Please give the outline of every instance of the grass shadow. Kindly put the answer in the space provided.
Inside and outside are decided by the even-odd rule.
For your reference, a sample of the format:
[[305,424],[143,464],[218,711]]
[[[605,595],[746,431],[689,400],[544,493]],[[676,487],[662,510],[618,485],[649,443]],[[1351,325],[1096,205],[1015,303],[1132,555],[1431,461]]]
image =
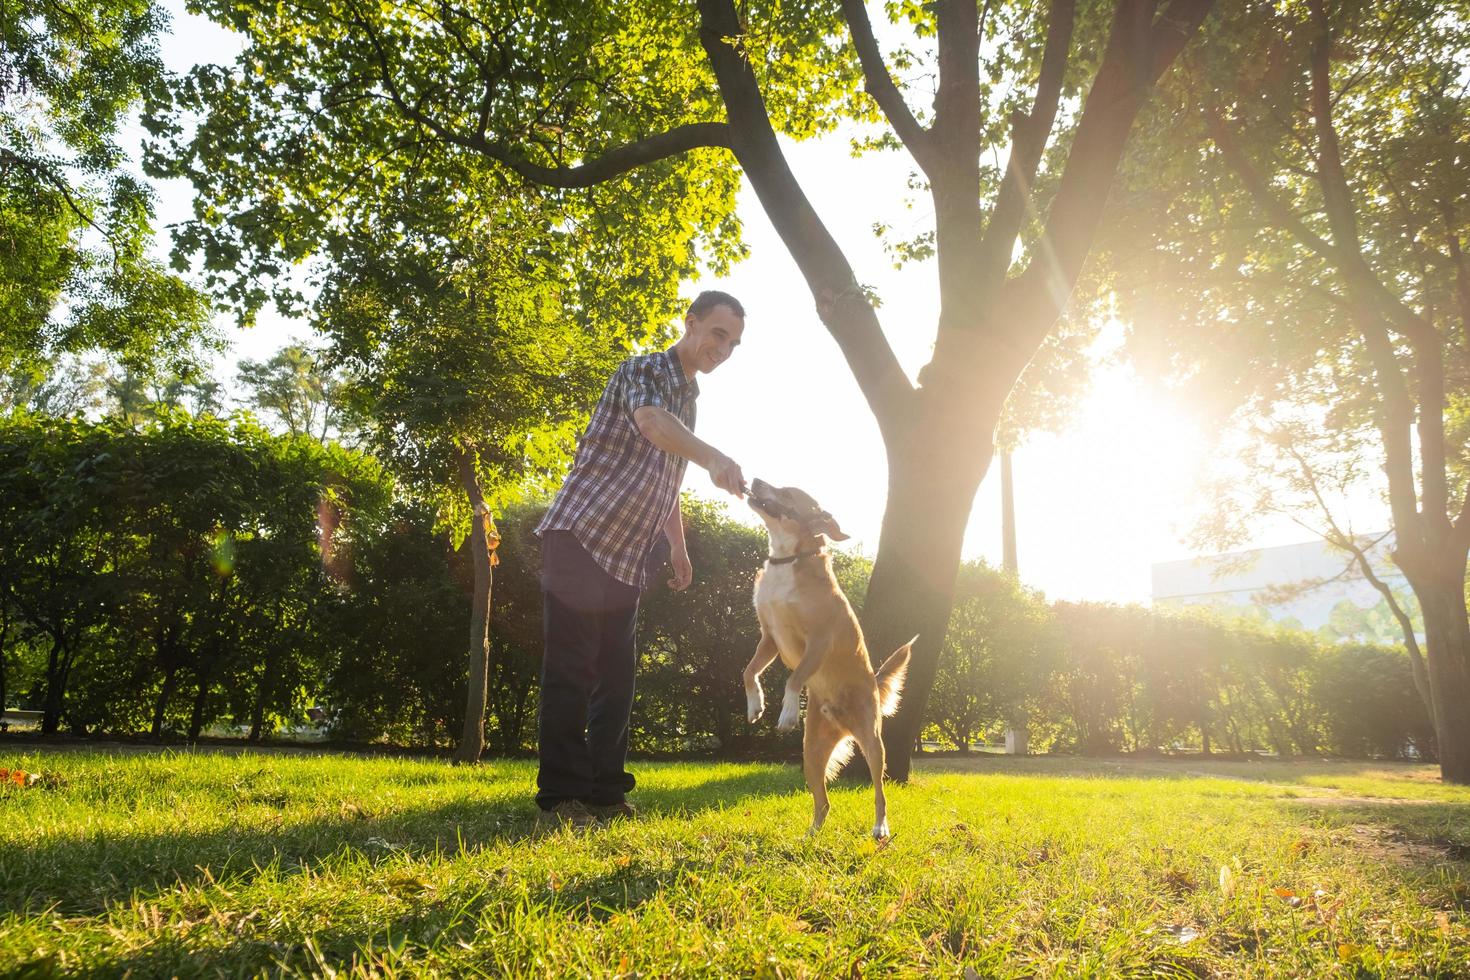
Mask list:
[[[474,850],[537,836],[536,812],[526,786],[519,784],[494,798],[471,795],[430,805],[373,813],[345,805],[340,813],[316,813],[304,819],[288,819],[290,799],[279,799],[281,811],[274,826],[261,826],[259,821],[196,831],[184,826],[165,832],[141,833],[94,831],[84,836],[56,836],[13,845],[0,864],[0,913],[32,914],[50,906],[64,914],[95,914],[138,894],[232,878],[249,880],[267,869],[296,874],[348,849],[371,861]],[[643,819],[690,818],[701,812],[789,794],[801,788],[801,775],[790,770],[772,767],[720,775],[683,786],[661,787],[656,779],[634,793]]]
[[1345,839],[1378,859],[1404,866],[1424,866],[1446,864],[1456,868],[1459,879],[1470,886],[1470,804],[1423,802],[1405,805],[1404,801],[1330,800],[1321,799],[1301,800],[1288,798],[1278,801],[1279,805],[1327,830],[1347,832]]

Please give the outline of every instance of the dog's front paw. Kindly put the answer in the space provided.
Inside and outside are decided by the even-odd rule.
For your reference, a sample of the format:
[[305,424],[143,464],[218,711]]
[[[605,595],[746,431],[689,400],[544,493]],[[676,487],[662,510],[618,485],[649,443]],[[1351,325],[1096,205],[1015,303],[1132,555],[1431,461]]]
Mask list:
[[763,715],[765,706],[763,692],[758,686],[753,690],[747,690],[747,713],[748,721],[754,725]]
[[891,836],[886,818],[876,823],[871,832],[874,840],[879,841],[885,840]]
[[795,729],[799,722],[799,707],[797,703],[789,701],[783,704],[783,708],[777,723],[778,730],[787,731]]

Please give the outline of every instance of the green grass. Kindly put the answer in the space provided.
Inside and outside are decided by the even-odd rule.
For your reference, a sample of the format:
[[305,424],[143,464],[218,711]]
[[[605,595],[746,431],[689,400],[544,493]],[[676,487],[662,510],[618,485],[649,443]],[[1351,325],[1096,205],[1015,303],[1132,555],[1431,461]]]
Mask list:
[[925,763],[909,785],[890,789],[891,842],[871,842],[871,790],[838,786],[828,824],[816,840],[804,837],[810,803],[794,767],[638,763],[640,820],[586,833],[533,834],[532,764],[515,762],[457,769],[433,762],[287,754],[36,752],[0,754],[0,765],[43,773],[35,787],[0,789],[0,973],[28,975],[472,975],[1007,976],[1470,976],[1470,790],[1440,785],[1427,766],[982,759]]

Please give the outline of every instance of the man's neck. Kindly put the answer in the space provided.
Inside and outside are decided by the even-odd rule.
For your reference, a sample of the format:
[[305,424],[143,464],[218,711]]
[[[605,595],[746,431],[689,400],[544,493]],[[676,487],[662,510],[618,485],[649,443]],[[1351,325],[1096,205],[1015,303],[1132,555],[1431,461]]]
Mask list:
[[693,363],[694,353],[686,335],[673,346],[673,352],[678,359],[685,378],[688,382],[695,379],[695,369]]

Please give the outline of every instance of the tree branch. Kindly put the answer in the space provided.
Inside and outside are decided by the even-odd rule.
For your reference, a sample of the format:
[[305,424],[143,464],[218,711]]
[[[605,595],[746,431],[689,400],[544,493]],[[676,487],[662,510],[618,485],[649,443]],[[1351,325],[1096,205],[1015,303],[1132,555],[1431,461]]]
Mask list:
[[1421,459],[1420,482],[1422,493],[1422,509],[1429,533],[1436,536],[1448,534],[1452,529],[1448,512],[1448,482],[1444,419],[1445,397],[1445,376],[1443,351],[1441,343],[1414,345],[1415,368],[1418,384],[1418,402],[1417,425]]
[[1461,341],[1470,352],[1470,259],[1461,248],[1455,210],[1453,204],[1448,200],[1441,200],[1438,205],[1445,224],[1450,260],[1454,266],[1457,298],[1461,322]]
[[79,219],[98,233],[111,251],[113,268],[117,269],[121,262],[121,249],[111,234],[97,222],[73,195],[66,181],[39,162],[28,159],[0,146],[0,159],[27,170],[60,193],[68,209]]
[[976,0],[937,0],[934,4],[939,81],[934,101],[934,123],[931,133],[934,158],[928,171],[935,215],[935,246],[940,294],[940,330],[957,323],[972,324],[987,285],[976,280],[973,270],[981,242],[981,217],[978,196],[982,111],[979,83],[979,26]]
[[[1406,648],[1410,655],[1415,686],[1432,718],[1433,710],[1428,674],[1410,618],[1399,604],[1391,589],[1376,575],[1365,551],[1352,534],[1344,532],[1337,522],[1322,493],[1314,470],[1289,435],[1284,447],[1297,464],[1329,528],[1327,541],[1352,555],[1365,579],[1383,596],[1402,631]],[[1370,546],[1378,544],[1381,538]]]
[[715,75],[728,116],[730,144],[765,211],[795,261],[816,300],[819,315],[838,344],[886,439],[900,438],[915,392],[883,333],[876,314],[856,279],[848,260],[815,211],[795,177],[780,148],[753,71],[743,49],[742,29],[732,0],[699,0],[701,42]]
[[1074,140],[1033,259],[1015,283],[1017,300],[1028,330],[1047,329],[1066,306],[1096,231],[1131,127],[1152,86],[1179,54],[1212,8],[1214,0],[1173,0],[1157,18],[1150,20],[1154,6],[1151,0],[1118,0],[1106,53],[1084,104]]
[[387,98],[410,120],[426,128],[447,143],[475,151],[508,167],[533,183],[563,188],[585,188],[617,177],[637,167],[701,147],[730,148],[729,128],[724,122],[692,123],[605,151],[599,156],[573,167],[549,167],[531,162],[510,145],[487,139],[480,133],[459,133],[422,111],[422,102],[410,104],[398,87],[394,74],[394,59],[390,58],[385,43],[369,21],[360,17],[353,20],[369,36]]
[[1030,113],[1014,122],[1006,175],[999,190],[995,207],[985,233],[977,263],[981,276],[998,267],[998,276],[1003,277],[1009,266],[1013,247],[1031,200],[1031,187],[1056,116],[1075,22],[1075,0],[1052,0],[1048,14],[1047,34],[1034,103]]
[[[671,130],[611,149],[584,163],[569,167],[545,167],[524,159],[513,149],[503,144],[472,137],[462,144],[502,164],[534,183],[564,188],[584,188],[610,180],[638,167],[698,148],[733,148],[728,125],[723,122],[704,122],[681,125]],[[452,142],[463,141],[444,135]]]
[[930,133],[919,124],[887,69],[873,32],[863,0],[842,0],[842,9],[857,52],[865,80],[865,89],[878,105],[892,128],[922,169],[928,172],[932,138]]
[[1459,513],[1453,524],[1457,547],[1464,548],[1470,545],[1470,481],[1467,481]]
[[1407,337],[1416,341],[1437,340],[1438,332],[1416,312],[1407,306],[1378,280],[1355,247],[1345,250],[1338,241],[1329,242],[1311,230],[1299,215],[1278,198],[1244,153],[1225,120],[1211,107],[1206,110],[1207,126],[1213,142],[1252,198],[1277,227],[1291,235],[1303,246],[1327,260],[1341,273],[1359,304],[1370,307]]

